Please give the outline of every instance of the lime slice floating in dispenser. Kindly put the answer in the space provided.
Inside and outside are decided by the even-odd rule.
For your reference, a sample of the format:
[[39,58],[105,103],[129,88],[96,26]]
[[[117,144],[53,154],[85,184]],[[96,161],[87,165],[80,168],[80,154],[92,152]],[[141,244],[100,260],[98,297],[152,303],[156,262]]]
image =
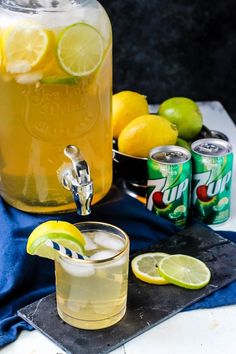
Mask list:
[[103,58],[104,48],[103,39],[99,32],[93,27],[84,23],[78,23],[65,28],[59,35],[59,38],[57,44],[57,57],[60,65],[63,70],[67,73],[71,75],[80,77],[89,75],[97,69],[101,63]]
[[56,221],[48,221],[41,224],[33,230],[28,239],[27,246],[27,253],[33,255],[37,255],[46,258],[52,259],[56,259],[58,255],[58,251],[54,249],[49,247],[45,244],[47,240],[50,240],[58,242],[61,245],[71,250],[79,253],[84,255],[85,240],[81,232],[72,224],[68,222],[62,221]]
[[48,76],[50,77],[45,77],[40,80],[40,82],[44,84],[55,85],[76,85],[78,83],[78,79],[75,77],[66,77]]

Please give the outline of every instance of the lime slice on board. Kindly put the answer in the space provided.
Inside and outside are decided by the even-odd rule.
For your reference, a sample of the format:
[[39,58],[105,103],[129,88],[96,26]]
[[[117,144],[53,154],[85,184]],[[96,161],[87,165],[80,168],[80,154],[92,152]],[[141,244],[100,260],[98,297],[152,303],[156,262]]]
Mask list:
[[27,27],[24,28],[16,26],[8,30],[4,38],[4,49],[7,65],[7,70],[12,73],[22,73],[27,72],[34,68],[38,66],[48,57],[47,55],[52,47],[52,42],[53,34],[50,32],[45,30]]
[[65,72],[73,76],[84,76],[88,75],[92,73],[98,68],[101,63],[103,58],[104,48],[103,39],[99,32],[93,27],[84,23],[78,23],[71,26],[65,28],[59,35],[57,46],[57,55],[60,65]]
[[57,242],[61,245],[83,255],[84,251],[85,240],[83,236],[79,230],[72,224],[67,222],[61,221],[56,221],[48,221],[41,224],[33,230],[28,239],[27,246],[27,253],[33,255],[37,255],[45,258],[54,259],[58,258],[58,251],[51,248],[45,245],[47,240],[52,240]]
[[148,283],[153,284],[157,284],[162,285],[170,283],[160,275],[158,269],[159,262],[164,258],[170,255],[160,252],[150,252],[152,253],[147,253],[141,254],[137,256],[132,260],[131,265],[132,270],[136,277],[141,280]]
[[190,289],[199,289],[205,286],[209,283],[211,275],[210,271],[207,266],[203,262],[196,258],[189,256],[180,254],[176,254],[163,258],[159,263],[159,272],[161,276],[169,282],[178,286]]

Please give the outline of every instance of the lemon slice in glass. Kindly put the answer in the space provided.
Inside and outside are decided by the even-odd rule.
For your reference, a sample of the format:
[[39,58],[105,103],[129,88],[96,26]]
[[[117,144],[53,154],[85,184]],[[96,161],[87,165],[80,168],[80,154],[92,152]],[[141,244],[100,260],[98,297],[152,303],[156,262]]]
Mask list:
[[199,289],[205,286],[209,283],[211,275],[210,271],[207,266],[203,262],[196,258],[189,256],[180,254],[176,254],[168,257],[163,258],[159,263],[159,272],[161,276],[171,283],[185,288],[192,289]]
[[17,26],[7,30],[4,39],[4,52],[6,59],[7,71],[11,73],[24,73],[29,71],[32,69],[37,67],[48,58],[48,55],[52,46],[52,42],[53,34],[50,32],[42,29],[19,26]]
[[41,224],[33,230],[28,239],[27,246],[27,253],[33,255],[37,255],[46,258],[52,259],[56,259],[59,252],[45,245],[47,240],[52,240],[57,242],[61,245],[83,255],[84,253],[85,240],[81,232],[72,224],[68,222],[62,221],[56,221],[48,221]]
[[157,284],[161,285],[168,284],[169,282],[161,276],[158,270],[158,266],[160,261],[164,258],[170,255],[160,252],[150,252],[152,253],[147,253],[141,254],[137,256],[132,260],[131,265],[132,270],[136,277],[141,280],[148,283],[153,284]]
[[73,76],[86,76],[94,72],[98,68],[102,61],[104,50],[103,38],[97,30],[93,27],[84,23],[77,23],[73,25],[68,27],[67,27],[60,33],[57,45],[57,55],[60,65],[65,72]]

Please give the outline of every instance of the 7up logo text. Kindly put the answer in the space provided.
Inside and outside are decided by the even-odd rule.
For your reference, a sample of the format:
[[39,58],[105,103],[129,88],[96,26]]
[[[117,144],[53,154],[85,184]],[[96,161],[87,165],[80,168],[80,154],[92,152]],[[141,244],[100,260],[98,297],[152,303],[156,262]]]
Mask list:
[[167,186],[167,177],[162,178],[154,180],[148,180],[148,185],[147,183],[148,188],[152,188],[152,190],[148,198],[147,209],[152,210],[154,206],[160,209],[163,209],[170,204],[171,204],[181,199],[181,202],[186,191],[188,195],[189,183],[189,179],[187,178],[180,183],[174,186],[170,187]]
[[224,192],[225,190],[228,186],[230,187],[232,172],[228,171],[224,176],[220,177],[216,180],[217,179],[214,179],[212,171],[206,171],[208,172],[198,173],[194,174],[193,177],[194,186],[193,193],[193,201],[191,202],[195,203],[197,199],[198,199],[203,202],[210,202],[213,198],[214,197]]

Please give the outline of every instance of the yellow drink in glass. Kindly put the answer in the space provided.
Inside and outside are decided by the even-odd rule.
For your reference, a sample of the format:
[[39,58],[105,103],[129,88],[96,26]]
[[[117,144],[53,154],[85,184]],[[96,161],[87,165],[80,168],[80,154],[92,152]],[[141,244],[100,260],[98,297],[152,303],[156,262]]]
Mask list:
[[57,307],[59,315],[63,320],[73,326],[83,329],[96,329],[108,327],[118,322],[124,315],[126,311],[128,276],[129,252],[129,241],[127,235],[121,230],[108,224],[92,222],[75,224],[86,238],[86,254],[89,255],[89,259],[81,260],[76,260],[62,256],[55,262],[56,276],[56,289]]
[[[112,180],[112,147],[111,112],[112,62],[112,43],[110,22],[103,8],[95,0],[82,1],[76,6],[68,1],[62,3],[60,10],[42,8],[31,12],[27,8],[17,12],[12,9],[0,7],[0,115],[1,119],[0,140],[1,161],[0,168],[0,193],[5,200],[15,207],[25,211],[40,213],[62,212],[76,209],[71,192],[64,189],[59,181],[58,172],[68,161],[63,152],[64,148],[69,144],[78,146],[89,166],[94,184],[94,203],[101,199],[109,190]],[[86,37],[88,31],[94,39],[94,45],[100,56],[98,62],[90,65],[88,70],[81,71],[89,61],[86,57],[87,43],[78,44],[80,48],[76,49],[77,43],[72,37],[78,29],[78,37]],[[78,63],[84,59],[84,63],[73,71],[63,62],[68,53]],[[62,54],[58,49],[67,33],[67,40],[72,42],[73,46],[67,45]],[[35,50],[34,58],[31,52],[26,56],[29,46]],[[70,34],[71,26],[76,26],[74,33]],[[102,42],[99,48],[96,40]],[[16,49],[20,48],[21,52],[17,53]],[[31,44],[26,45],[30,38]],[[81,57],[77,54],[81,50]]]

